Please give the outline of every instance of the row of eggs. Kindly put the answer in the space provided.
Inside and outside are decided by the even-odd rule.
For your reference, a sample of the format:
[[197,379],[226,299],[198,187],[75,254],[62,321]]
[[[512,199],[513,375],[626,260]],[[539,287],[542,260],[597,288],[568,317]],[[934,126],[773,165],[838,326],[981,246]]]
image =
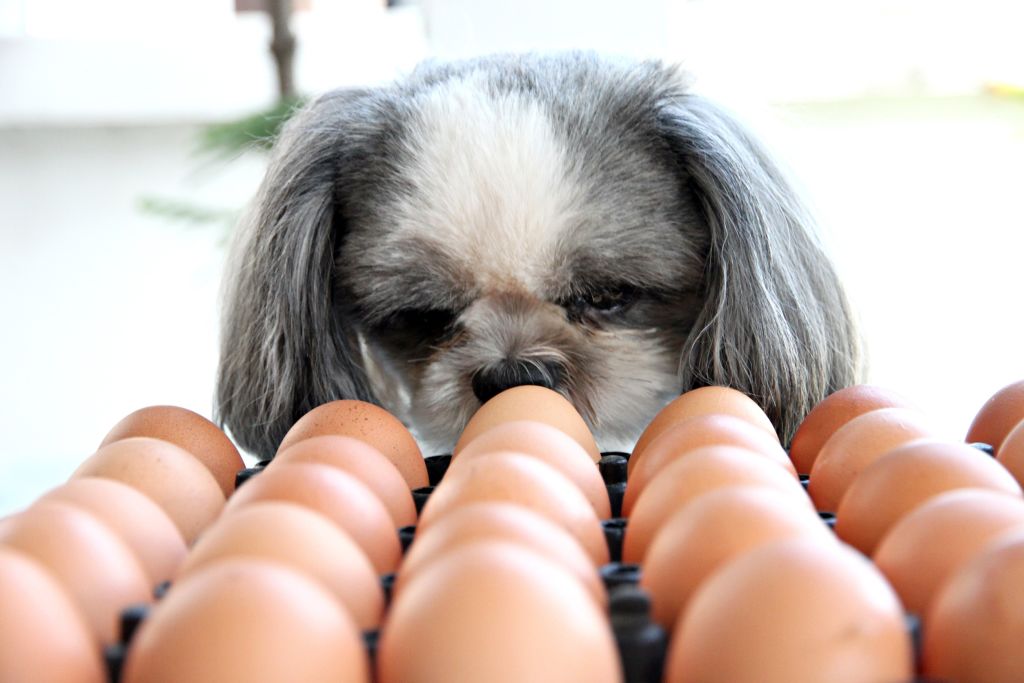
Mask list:
[[[858,386],[838,391],[820,403],[804,420],[791,443],[789,472],[805,475],[811,503],[834,524],[842,550],[857,549],[860,579],[849,575],[829,586],[842,571],[802,571],[801,560],[785,556],[783,538],[819,539],[821,535],[778,505],[755,507],[751,491],[744,503],[731,483],[707,494],[700,480],[715,470],[706,465],[722,457],[695,443],[740,443],[713,422],[724,422],[721,415],[685,418],[634,449],[624,508],[629,517],[623,559],[644,563],[641,584],[651,592],[655,618],[672,632],[667,681],[792,680],[906,681],[911,677],[904,657],[909,645],[898,631],[892,599],[894,591],[902,608],[920,617],[924,634],[920,666],[930,680],[988,683],[1024,680],[1024,659],[1016,645],[1024,630],[1024,594],[1018,582],[1024,572],[1024,381],[1004,388],[981,408],[966,437],[974,446],[942,439],[923,416],[900,397],[873,386]],[[886,618],[874,621],[843,612],[863,609],[864,601],[888,605]],[[756,448],[749,430],[747,447],[780,463],[776,444]],[[876,657],[851,658],[851,650],[864,646],[869,636],[880,638],[870,649]],[[779,492],[788,487],[777,473],[763,482]],[[718,662],[706,662],[702,653],[714,649]],[[629,536],[653,527],[641,540]],[[853,606],[859,584],[862,604]],[[828,667],[842,661],[842,674]]]
[[[44,583],[70,634],[86,613],[95,638],[110,644],[119,607],[146,600],[152,585],[174,577],[175,585],[144,625],[130,651],[124,680],[368,680],[369,670],[357,631],[378,626],[384,610],[377,574],[399,571],[380,645],[377,674],[381,681],[452,680],[524,680],[543,675],[553,680],[620,679],[605,612],[607,597],[594,569],[609,559],[599,521],[611,515],[608,497],[595,463],[601,457],[582,419],[562,397],[538,387],[519,387],[496,397],[477,412],[456,447],[451,467],[417,519],[410,492],[429,483],[425,463],[414,440],[396,419],[370,404],[342,400],[316,409],[296,423],[267,471],[232,495],[234,475],[243,463],[228,439],[211,423],[183,409],[145,409],[123,420],[66,484],[17,517],[0,522],[0,568],[11,602],[36,598]],[[665,680],[907,680],[912,671],[900,603],[873,565],[825,532],[795,475],[810,471],[812,499],[825,462],[840,460],[842,437],[871,416],[909,408],[875,387],[855,387],[835,393],[806,418],[787,458],[761,409],[739,392],[711,386],[684,394],[654,418],[634,450],[623,509],[629,515],[623,559],[641,562],[657,620],[674,634]],[[937,544],[946,577],[984,544],[976,533],[971,548],[946,549],[932,530],[954,527],[969,499],[990,513],[974,513],[991,537],[1019,522],[1020,490],[1003,468],[964,445],[939,443],[909,428],[880,448],[849,439],[845,451],[857,454],[836,523],[840,538],[869,553],[856,534],[858,515],[843,514],[858,487],[869,492],[865,510],[884,508],[899,490],[913,489],[910,502],[893,506],[866,537],[880,537],[907,513],[944,490],[970,488],[944,497],[946,528],[926,520],[903,561],[912,565]],[[54,638],[70,652],[82,636],[55,637],[50,617],[45,640],[31,630],[29,617],[2,616],[0,667],[3,680],[100,680],[95,647],[81,649],[71,677],[43,676],[36,667],[61,659]],[[1007,425],[1024,418],[1024,404],[1010,387],[983,408],[975,425],[1009,405]],[[416,540],[403,561],[394,528],[418,522]],[[1016,440],[985,434],[1011,472]],[[39,547],[41,538],[73,551],[75,569],[62,568],[56,551]],[[870,461],[901,461],[893,480],[869,474],[880,466]],[[829,625],[838,633],[868,633],[828,650]],[[129,542],[130,551],[99,532],[105,522]],[[905,602],[921,581],[900,582],[889,576]],[[55,596],[53,576],[73,596],[71,609]],[[822,676],[837,661],[844,662],[844,677]],[[922,472],[954,472],[924,486]],[[92,573],[80,567],[91,556],[103,565]],[[780,627],[789,616],[805,618],[804,626]],[[143,580],[127,578],[133,565],[142,569]],[[13,668],[31,661],[31,677]],[[965,649],[947,644],[936,651],[957,653]],[[752,661],[755,674],[734,669]],[[771,634],[788,633],[784,648]],[[859,654],[867,668],[850,667]],[[895,459],[893,447],[912,451]],[[864,434],[889,433],[878,425]],[[510,653],[529,655],[521,665]]]
[[[118,423],[65,484],[48,493],[22,513],[0,521],[0,583],[5,610],[0,617],[0,681],[99,681],[105,678],[100,652],[117,641],[118,615],[124,606],[149,602],[156,586],[173,580],[174,586],[141,633],[124,670],[125,680],[368,680],[369,672],[360,632],[378,628],[385,608],[380,576],[396,571],[402,552],[396,529],[418,522],[411,491],[429,483],[424,459],[413,437],[397,419],[376,406],[357,401],[334,401],[307,414],[292,427],[273,462],[260,477],[236,492],[237,474],[245,465],[229,438],[211,422],[188,410],[166,406],[141,409]],[[462,537],[485,519],[492,538],[499,528],[535,550],[543,548],[562,566],[573,567],[572,585],[586,581],[592,609],[598,616],[605,596],[594,566],[608,557],[584,555],[569,532],[535,511],[511,504],[446,516],[435,535],[420,533],[418,556],[426,559],[431,542],[441,547],[463,517]],[[537,452],[577,450],[585,465],[576,464],[576,473],[590,480],[588,493],[598,506],[589,514],[609,516],[608,499],[591,456],[562,431],[538,422],[514,430],[519,445],[528,433],[538,434]],[[583,496],[538,460],[526,459],[554,488],[547,505],[565,493]],[[489,432],[479,442],[494,447],[509,429],[485,430],[487,411],[482,411],[475,428]],[[570,607],[564,611],[603,635],[601,621]],[[469,471],[480,447],[460,449],[459,465]],[[306,631],[318,621],[332,623],[326,640]],[[582,420],[562,397],[548,391],[558,410],[570,410],[585,431]],[[408,583],[416,560],[404,564],[400,584]],[[228,560],[246,557],[245,567]],[[252,649],[265,657],[242,656]],[[559,589],[559,600],[572,592]]]

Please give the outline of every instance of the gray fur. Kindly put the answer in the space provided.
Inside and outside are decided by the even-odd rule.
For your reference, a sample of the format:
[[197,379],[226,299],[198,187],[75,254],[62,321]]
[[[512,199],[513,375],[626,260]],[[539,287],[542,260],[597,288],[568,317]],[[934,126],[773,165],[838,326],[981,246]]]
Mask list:
[[[553,360],[566,369],[558,389],[575,403],[605,448],[627,448],[658,409],[679,392],[706,384],[727,384],[745,391],[763,406],[786,443],[808,409],[830,392],[861,379],[858,337],[841,286],[815,238],[813,223],[794,192],[760,145],[727,114],[689,91],[679,71],[654,62],[616,62],[583,53],[545,57],[496,57],[455,64],[429,64],[390,88],[328,93],[294,116],[278,142],[264,182],[233,250],[226,286],[216,413],[243,447],[262,456],[271,456],[290,425],[313,406],[342,397],[378,402],[408,422],[429,450],[449,448],[478,404],[470,388],[472,373],[508,358],[537,363]],[[460,125],[428,114],[447,93],[476,93],[501,119],[506,111],[540,111],[554,137],[558,182],[551,189],[558,221],[547,233],[527,221],[543,212],[441,182],[450,169],[422,166],[440,132],[458,139]],[[501,253],[481,253],[476,241],[500,243],[502,223],[538,240],[535,253],[527,238],[517,267]],[[594,306],[608,299],[630,303],[611,312]],[[458,163],[477,163],[471,149]],[[479,185],[492,194],[506,185]],[[462,215],[472,224],[451,226]]]

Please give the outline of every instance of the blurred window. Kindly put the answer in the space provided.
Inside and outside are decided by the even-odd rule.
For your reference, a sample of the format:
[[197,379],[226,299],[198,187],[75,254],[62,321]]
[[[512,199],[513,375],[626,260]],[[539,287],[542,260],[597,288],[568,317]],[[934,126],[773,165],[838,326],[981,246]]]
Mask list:
[[0,0],[0,37],[19,37],[25,35],[25,4],[26,0]]

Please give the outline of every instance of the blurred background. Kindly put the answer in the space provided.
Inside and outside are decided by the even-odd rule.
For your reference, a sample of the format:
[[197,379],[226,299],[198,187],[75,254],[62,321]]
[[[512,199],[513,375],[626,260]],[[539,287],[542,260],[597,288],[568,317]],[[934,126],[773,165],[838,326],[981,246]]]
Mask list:
[[19,508],[65,479],[122,416],[148,404],[177,404],[210,416],[217,356],[219,280],[232,223],[259,183],[266,158],[256,139],[273,131],[277,104],[337,87],[388,82],[427,57],[456,58],[493,52],[577,48],[683,63],[693,72],[698,90],[726,104],[754,127],[783,160],[821,217],[824,233],[860,315],[871,358],[870,380],[910,397],[952,437],[962,437],[979,406],[1000,387],[1024,377],[1024,191],[1024,3],[995,0],[632,0],[406,0],[294,0],[290,3],[249,0],[0,0],[0,515]]

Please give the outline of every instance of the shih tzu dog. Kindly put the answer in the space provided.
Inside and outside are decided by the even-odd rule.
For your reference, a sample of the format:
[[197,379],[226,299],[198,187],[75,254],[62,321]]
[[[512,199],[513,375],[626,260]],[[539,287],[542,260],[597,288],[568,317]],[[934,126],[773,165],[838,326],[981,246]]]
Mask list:
[[378,403],[408,423],[428,453],[448,451],[480,403],[511,385],[538,384],[558,390],[578,408],[604,450],[627,450],[658,409],[685,390],[714,383],[738,388],[762,404],[786,444],[806,411],[829,392],[860,380],[859,342],[845,296],[802,203],[757,140],[730,116],[690,90],[681,72],[656,62],[624,63],[582,53],[552,56],[499,56],[461,63],[425,65],[391,87],[331,91],[297,112],[278,139],[268,172],[237,240],[227,275],[216,415],[245,449],[267,458],[291,425],[308,410],[331,399],[354,398]]

